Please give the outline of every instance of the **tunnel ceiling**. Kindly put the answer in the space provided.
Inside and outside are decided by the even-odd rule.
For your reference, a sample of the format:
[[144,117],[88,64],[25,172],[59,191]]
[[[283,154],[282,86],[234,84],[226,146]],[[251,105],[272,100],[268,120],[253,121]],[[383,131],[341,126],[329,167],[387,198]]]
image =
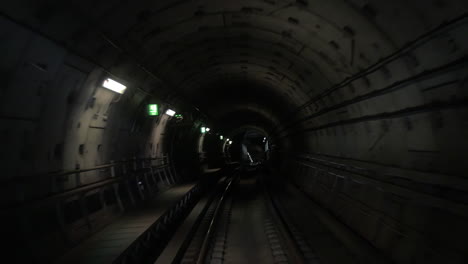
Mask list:
[[446,7],[442,1],[371,1],[351,0],[343,1],[273,0],[223,1],[217,0],[195,1],[18,1],[8,7],[4,11],[48,36],[66,44],[69,48],[110,66],[122,65],[121,53],[132,58],[165,83],[172,90],[217,120],[235,116],[232,111],[242,111],[238,118],[247,116],[245,112],[251,112],[265,120],[270,128],[278,123],[283,113],[303,104],[311,98],[381,59],[415,37],[431,29],[447,18],[445,14],[457,13],[455,5]]

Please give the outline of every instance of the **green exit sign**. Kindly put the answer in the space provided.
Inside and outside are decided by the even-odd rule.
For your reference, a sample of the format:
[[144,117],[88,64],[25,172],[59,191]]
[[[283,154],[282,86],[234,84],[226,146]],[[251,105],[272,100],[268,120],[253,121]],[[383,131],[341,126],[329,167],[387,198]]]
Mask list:
[[148,107],[148,115],[151,116],[155,116],[159,115],[159,111],[158,106],[157,104],[149,104]]

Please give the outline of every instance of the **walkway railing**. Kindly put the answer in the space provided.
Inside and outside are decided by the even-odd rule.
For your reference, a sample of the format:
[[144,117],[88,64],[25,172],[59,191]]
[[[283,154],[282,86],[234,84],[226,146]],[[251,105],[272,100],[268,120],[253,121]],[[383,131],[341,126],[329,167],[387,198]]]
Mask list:
[[[8,217],[13,216],[19,221],[19,225],[26,235],[29,226],[35,223],[45,212],[50,220],[55,217],[60,228],[68,239],[76,223],[87,226],[87,231],[92,232],[97,228],[98,215],[104,211],[122,212],[127,208],[136,205],[137,201],[147,200],[155,195],[160,188],[168,187],[180,181],[176,174],[174,166],[167,155],[155,158],[135,158],[119,161],[112,161],[108,163],[90,168],[78,168],[74,170],[64,171],[40,175],[33,175],[0,181],[0,190],[2,198],[1,214]],[[71,238],[73,242],[77,238]]]

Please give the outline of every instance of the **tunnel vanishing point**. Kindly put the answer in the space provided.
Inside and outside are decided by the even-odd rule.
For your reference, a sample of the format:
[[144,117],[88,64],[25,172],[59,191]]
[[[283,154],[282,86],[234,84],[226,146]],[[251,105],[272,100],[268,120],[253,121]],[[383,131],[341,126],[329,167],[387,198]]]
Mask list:
[[160,0],[110,1],[5,0],[0,3],[0,174],[2,263],[335,263],[468,264],[468,1],[458,0]]

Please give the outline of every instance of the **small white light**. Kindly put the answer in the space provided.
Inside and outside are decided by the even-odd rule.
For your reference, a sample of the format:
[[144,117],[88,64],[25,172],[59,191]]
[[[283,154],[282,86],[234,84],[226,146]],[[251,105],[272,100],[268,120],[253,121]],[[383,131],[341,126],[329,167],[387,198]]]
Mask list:
[[228,138],[226,138],[226,141],[229,142],[231,140]]
[[221,134],[220,136],[220,140],[223,140],[223,136]]
[[127,87],[124,85],[116,81],[109,78],[107,78],[103,83],[102,85],[103,87],[118,93],[121,94],[123,94]]
[[169,108],[166,112],[167,115],[171,116],[171,117],[175,115],[176,112],[170,109]]
[[206,132],[209,132],[210,130],[210,128],[206,128]]
[[233,142],[234,141],[229,141],[229,144],[232,144]]

